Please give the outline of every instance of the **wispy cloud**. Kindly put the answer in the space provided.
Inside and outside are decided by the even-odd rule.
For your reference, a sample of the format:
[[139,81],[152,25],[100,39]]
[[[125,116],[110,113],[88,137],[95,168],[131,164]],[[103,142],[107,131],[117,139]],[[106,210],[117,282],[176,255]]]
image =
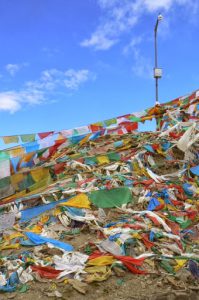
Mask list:
[[7,64],[5,67],[6,71],[12,76],[14,77],[18,71],[24,67],[28,66],[28,63],[23,63],[19,64]]
[[15,64],[7,64],[5,67],[8,73],[12,76],[13,76],[19,71],[20,67],[19,65]]
[[123,50],[123,54],[126,56],[132,56],[133,59],[132,66],[133,64],[132,69],[134,75],[145,79],[152,79],[153,77],[153,68],[151,60],[147,57],[144,56],[141,52],[139,45],[143,42],[144,38],[145,37],[141,36],[139,37],[135,37],[131,40],[129,44],[125,46]]
[[44,47],[40,50],[47,55],[49,57],[57,56],[57,55],[61,53],[61,52],[58,48],[54,48]]
[[153,12],[161,9],[166,11],[170,9],[171,7],[175,5],[186,6],[186,8],[195,8],[195,12],[198,8],[197,1],[193,0],[160,0],[156,1],[150,0],[138,0],[139,3],[140,1],[140,5],[142,5],[142,1],[144,5],[149,12]]
[[85,39],[81,42],[81,46],[86,47],[90,47],[96,50],[107,50],[119,42],[123,34],[129,32],[141,21],[141,17],[147,14],[151,14],[155,12],[163,11],[167,11],[176,5],[177,6],[183,6],[187,9],[191,9],[192,13],[198,12],[199,8],[199,3],[194,0],[157,0],[159,1],[151,0],[122,0],[97,0],[102,12],[102,16],[99,21],[99,24],[89,38]]
[[134,48],[133,50],[134,60],[132,70],[135,76],[136,76],[147,79],[152,79],[153,77],[153,67],[151,62],[150,59],[149,59],[142,55],[139,49]]
[[74,90],[78,89],[79,85],[85,82],[90,78],[95,79],[95,75],[90,73],[89,71],[85,69],[77,71],[73,70],[74,69],[70,69],[63,73],[65,78],[64,81],[64,85],[69,89]]
[[141,36],[137,37],[135,37],[131,40],[129,44],[125,46],[123,50],[123,54],[126,55],[130,53],[136,49],[139,44],[143,41],[143,37]]
[[78,70],[70,69],[63,71],[61,71],[57,69],[50,69],[42,72],[39,80],[26,82],[26,86],[29,88],[32,88],[40,90],[44,90],[48,91],[53,90],[60,87],[64,87],[70,90],[76,90],[84,83],[89,80],[93,80],[95,77],[93,73],[86,69],[82,69]]
[[44,102],[45,100],[45,96],[44,92],[39,91],[31,89],[26,89],[18,91],[12,90],[14,91],[1,92],[0,95],[0,111],[7,111],[11,113],[12,114],[21,109],[25,104],[32,105],[40,104]]
[[113,1],[113,0],[108,1],[106,0],[99,0],[98,2],[104,14],[104,15],[100,23],[96,29],[91,35],[91,37],[82,41],[81,45],[85,47],[92,47],[96,50],[108,50],[114,45],[119,42],[120,35],[131,29],[138,21],[138,16],[134,12],[135,8],[133,2],[124,0],[123,2],[117,0]]
[[25,82],[23,86],[20,90],[16,90],[3,92],[0,93],[0,111],[7,111],[11,113],[14,113],[19,110],[25,105],[37,105],[46,102],[50,100],[52,96],[59,93],[60,89],[64,89],[66,93],[66,91],[73,91],[78,90],[81,85],[87,81],[95,79],[95,75],[87,69],[82,69],[78,70],[70,69],[63,71],[56,69],[49,69],[42,72],[40,77],[38,80]]

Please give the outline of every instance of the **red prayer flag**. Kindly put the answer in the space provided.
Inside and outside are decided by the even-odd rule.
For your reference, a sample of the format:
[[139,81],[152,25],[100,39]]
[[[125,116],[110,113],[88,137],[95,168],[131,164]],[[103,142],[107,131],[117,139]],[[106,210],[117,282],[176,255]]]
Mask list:
[[54,133],[55,132],[52,131],[48,132],[38,133],[39,138],[42,139]]
[[45,267],[33,265],[32,267],[31,265],[32,270],[37,272],[40,276],[45,278],[52,279],[57,278],[57,276],[62,272],[58,270],[53,269],[55,268],[49,267]]

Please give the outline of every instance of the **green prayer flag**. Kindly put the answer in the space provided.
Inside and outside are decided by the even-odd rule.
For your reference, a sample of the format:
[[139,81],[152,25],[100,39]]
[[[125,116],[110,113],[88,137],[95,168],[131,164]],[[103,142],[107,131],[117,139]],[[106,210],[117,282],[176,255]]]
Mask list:
[[10,158],[8,152],[4,151],[0,151],[0,161],[8,160]]
[[141,120],[141,118],[134,116],[130,116],[129,119],[130,120],[133,122],[140,122]]
[[24,180],[20,182],[19,182],[18,186],[19,186],[20,191],[25,190],[25,189],[30,187],[31,186],[35,184],[35,182],[32,177],[30,173],[28,173],[24,178]]
[[35,134],[25,134],[27,135],[22,135],[20,136],[23,143],[24,142],[31,142],[35,141]]
[[160,266],[169,273],[171,274],[175,274],[174,268],[170,265],[168,261],[164,260],[163,259],[160,263]]
[[0,189],[4,188],[8,188],[10,184],[10,177],[6,177],[1,179],[0,180]]
[[44,148],[46,149],[42,149],[37,152],[37,156],[40,157],[41,157],[48,148]]
[[98,162],[96,157],[85,157],[84,159],[84,163],[87,165],[96,165],[97,163]]
[[112,119],[105,120],[104,122],[106,125],[107,126],[114,125],[112,124],[117,124],[117,119],[116,118],[112,118]]
[[96,206],[100,208],[108,208],[119,207],[122,205],[132,201],[132,195],[130,189],[127,187],[120,187],[122,188],[117,188],[109,190],[101,190],[95,191],[90,193],[89,198],[92,203]]
[[110,161],[119,161],[120,159],[120,155],[118,153],[112,152],[111,153],[107,153],[107,155]]
[[20,293],[24,293],[28,291],[29,290],[29,286],[27,284],[24,284],[20,287],[19,291]]

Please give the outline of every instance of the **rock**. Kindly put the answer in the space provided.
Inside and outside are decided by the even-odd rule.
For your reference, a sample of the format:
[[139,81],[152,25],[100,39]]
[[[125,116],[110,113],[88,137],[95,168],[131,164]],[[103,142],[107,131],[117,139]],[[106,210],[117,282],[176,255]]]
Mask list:
[[69,279],[68,282],[68,283],[72,285],[74,289],[75,289],[82,294],[86,294],[87,290],[88,290],[88,286],[87,284],[82,282],[78,280],[73,279]]
[[14,299],[16,297],[17,293],[13,293],[11,294],[10,294],[6,297],[9,299]]
[[178,271],[176,275],[176,278],[184,282],[188,282],[191,276],[189,271],[185,269],[182,269]]
[[49,297],[51,297],[62,298],[62,294],[57,290],[56,290],[52,292],[44,293]]
[[115,266],[114,268],[113,266],[113,270],[116,276],[119,277],[124,277],[126,273],[123,269],[120,268]]
[[175,291],[173,292],[176,298],[174,299],[177,300],[189,300],[190,298],[190,297],[189,293],[180,291]]

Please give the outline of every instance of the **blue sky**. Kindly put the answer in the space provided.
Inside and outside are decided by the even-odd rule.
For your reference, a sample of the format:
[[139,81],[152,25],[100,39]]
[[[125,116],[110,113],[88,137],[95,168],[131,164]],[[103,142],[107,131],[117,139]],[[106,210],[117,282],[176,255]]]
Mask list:
[[158,34],[159,66],[163,68],[163,77],[160,82],[160,102],[164,102],[193,91],[199,88],[199,41],[198,37],[199,27],[198,15],[199,9],[199,0],[49,0],[0,0],[0,38],[1,42],[0,67],[0,113],[1,135],[6,135],[64,129],[75,127],[136,111],[140,111],[154,104],[154,82],[152,72],[154,64],[154,25],[159,11],[164,15],[164,21],[160,24]]

